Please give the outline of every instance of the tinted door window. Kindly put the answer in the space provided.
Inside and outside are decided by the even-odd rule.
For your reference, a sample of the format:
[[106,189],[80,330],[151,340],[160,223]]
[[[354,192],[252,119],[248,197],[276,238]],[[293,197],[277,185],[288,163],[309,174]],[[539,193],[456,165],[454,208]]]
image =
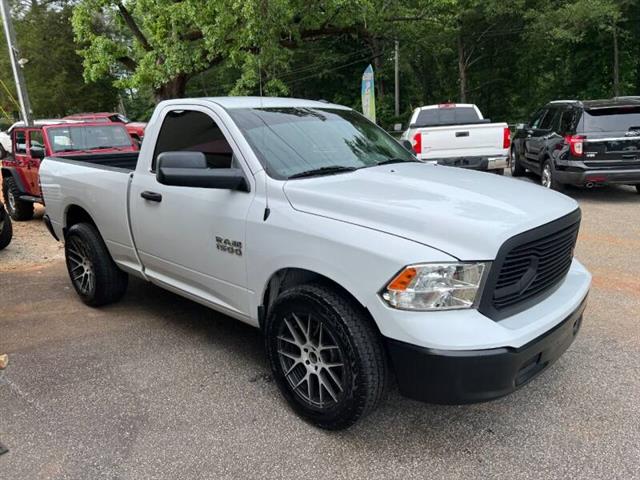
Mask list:
[[561,116],[559,128],[558,133],[565,134],[575,132],[576,124],[577,122],[578,110],[571,108],[570,109],[563,111]]
[[156,157],[161,153],[171,151],[192,151],[204,153],[208,164],[209,168],[230,168],[232,164],[233,154],[232,148],[215,122],[209,115],[198,111],[180,110],[168,113],[163,122],[156,145],[152,167],[155,172]]
[[26,154],[26,131],[16,131],[14,135],[14,148],[16,154]]
[[563,114],[563,110],[559,109],[557,110],[556,110],[551,120],[550,124],[549,129],[555,132],[557,132],[560,130],[560,126],[561,120]]
[[547,130],[551,129],[554,119],[555,119],[558,112],[558,109],[549,109],[545,115],[537,128],[541,129],[542,130]]
[[541,109],[533,115],[529,123],[530,127],[530,128],[534,129],[538,128],[543,117],[547,110],[543,109]]

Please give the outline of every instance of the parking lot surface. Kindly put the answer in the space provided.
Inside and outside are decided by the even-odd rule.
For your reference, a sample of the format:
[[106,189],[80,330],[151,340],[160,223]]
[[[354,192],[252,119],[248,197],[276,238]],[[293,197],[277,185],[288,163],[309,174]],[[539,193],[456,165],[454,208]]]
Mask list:
[[317,429],[294,416],[278,392],[266,363],[259,331],[139,280],[132,280],[124,301],[106,308],[92,309],[82,304],[69,284],[59,244],[48,237],[40,218],[16,225],[14,243],[0,254],[0,353],[9,353],[9,367],[0,373],[0,440],[10,451],[0,457],[0,479],[287,478],[513,478],[640,479],[640,196],[629,186],[592,190],[567,190],[582,205],[583,219],[576,255],[593,273],[593,285],[582,330],[572,347],[553,367],[509,397],[487,403],[465,406],[435,406],[409,401],[392,390],[379,410],[348,431],[333,433]]

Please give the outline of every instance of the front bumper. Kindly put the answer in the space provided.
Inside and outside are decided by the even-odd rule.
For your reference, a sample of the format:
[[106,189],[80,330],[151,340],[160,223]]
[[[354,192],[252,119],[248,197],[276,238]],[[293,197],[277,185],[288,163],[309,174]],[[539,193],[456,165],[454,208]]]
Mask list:
[[387,347],[394,367],[400,391],[403,395],[417,400],[441,404],[463,404],[490,400],[509,394],[526,383],[553,363],[564,353],[574,340],[580,327],[586,303],[586,296],[578,307],[558,325],[519,348],[504,347],[481,350],[443,350],[421,347],[391,339],[385,338]]
[[492,170],[503,169],[508,167],[508,156],[466,156],[464,157],[440,158],[422,158],[426,161],[437,163],[440,165],[447,166],[464,168],[483,171]]

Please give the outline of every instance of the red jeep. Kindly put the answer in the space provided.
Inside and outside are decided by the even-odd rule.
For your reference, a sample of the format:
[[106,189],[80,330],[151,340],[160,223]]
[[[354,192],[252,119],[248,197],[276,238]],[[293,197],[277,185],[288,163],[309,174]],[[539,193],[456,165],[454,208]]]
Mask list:
[[17,126],[10,130],[12,142],[12,154],[3,159],[2,166],[3,193],[8,213],[15,220],[31,220],[34,210],[34,203],[43,203],[38,174],[41,160],[46,156],[59,157],[81,160],[89,155],[111,157],[117,153],[118,158],[125,157],[128,152],[137,157],[138,146],[122,124],[59,122],[52,124],[31,126],[33,127]]
[[107,112],[99,112],[97,113],[83,113],[71,115],[64,117],[65,120],[72,120],[85,122],[102,123],[120,123],[124,124],[131,137],[139,143],[143,140],[146,123],[142,122],[132,122],[125,116],[119,113]]

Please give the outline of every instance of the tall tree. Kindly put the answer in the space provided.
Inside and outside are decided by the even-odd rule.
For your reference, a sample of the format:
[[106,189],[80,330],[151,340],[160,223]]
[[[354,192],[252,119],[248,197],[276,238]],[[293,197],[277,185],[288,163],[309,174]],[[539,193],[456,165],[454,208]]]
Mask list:
[[268,93],[286,93],[286,87],[277,72],[286,71],[294,51],[302,46],[326,38],[348,37],[360,39],[368,45],[375,60],[380,52],[380,43],[389,25],[420,16],[419,0],[408,0],[403,5],[385,0],[326,0],[315,2],[300,0],[249,0],[242,2],[231,0],[208,1],[204,0],[81,0],[75,8],[73,22],[77,40],[82,46],[86,79],[95,80],[109,73],[119,78],[118,86],[137,87],[151,84],[158,99],[184,95],[188,81],[199,74],[222,64],[239,70],[240,74],[233,91],[237,93],[252,91],[264,80],[263,90]]

